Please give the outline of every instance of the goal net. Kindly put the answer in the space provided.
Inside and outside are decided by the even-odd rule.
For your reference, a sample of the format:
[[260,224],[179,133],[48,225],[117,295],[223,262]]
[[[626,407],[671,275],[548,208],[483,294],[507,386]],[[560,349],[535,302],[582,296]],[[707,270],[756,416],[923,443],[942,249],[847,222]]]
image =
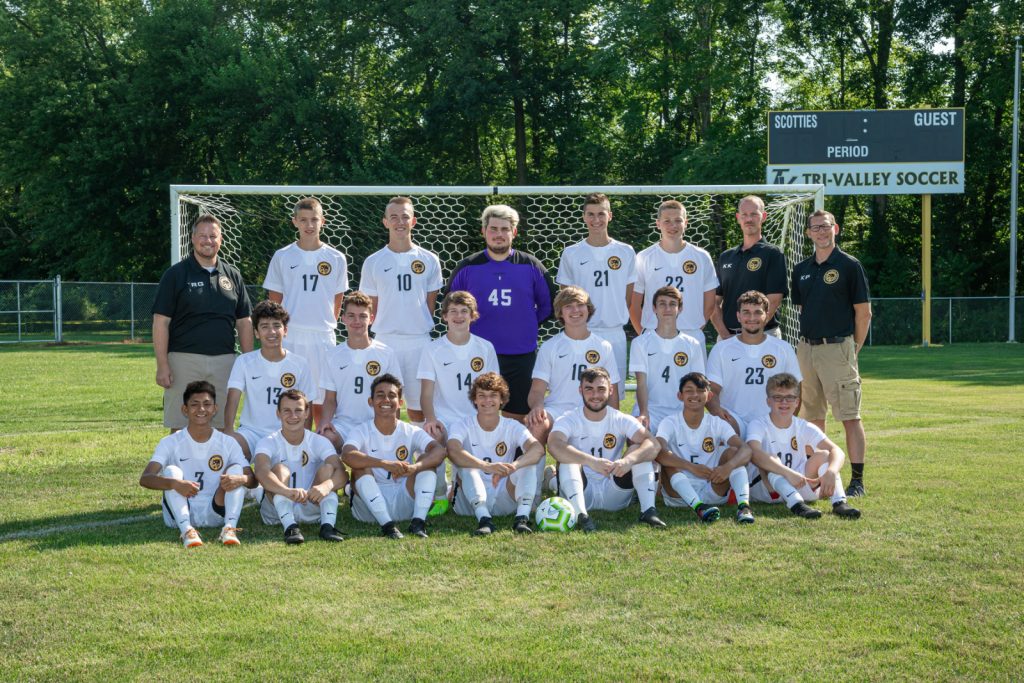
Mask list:
[[[768,218],[763,227],[765,238],[785,251],[790,267],[804,257],[804,226],[806,216],[824,201],[821,185],[680,186],[460,187],[359,186],[171,186],[171,260],[173,264],[190,253],[190,226],[200,214],[213,214],[223,224],[222,258],[240,268],[246,283],[260,285],[274,251],[297,238],[290,220],[292,208],[301,197],[314,196],[323,204],[326,222],[321,239],[344,252],[350,261],[350,285],[358,286],[360,269],[364,259],[387,243],[387,232],[381,221],[388,199],[399,194],[413,198],[417,220],[413,241],[439,255],[445,279],[463,257],[484,248],[479,217],[487,205],[502,203],[514,207],[521,216],[515,247],[538,256],[554,277],[563,248],[585,238],[588,232],[582,220],[582,198],[591,191],[608,194],[614,217],[609,229],[613,238],[632,245],[638,252],[660,239],[655,223],[657,208],[663,200],[675,199],[683,203],[688,212],[687,240],[709,251],[715,261],[722,250],[740,243],[742,235],[734,216],[740,197],[756,193],[765,199]],[[798,327],[794,312],[784,305],[782,316],[784,336],[794,343]],[[542,340],[557,332],[557,326],[549,321],[540,332]],[[716,337],[708,325],[709,339]]]

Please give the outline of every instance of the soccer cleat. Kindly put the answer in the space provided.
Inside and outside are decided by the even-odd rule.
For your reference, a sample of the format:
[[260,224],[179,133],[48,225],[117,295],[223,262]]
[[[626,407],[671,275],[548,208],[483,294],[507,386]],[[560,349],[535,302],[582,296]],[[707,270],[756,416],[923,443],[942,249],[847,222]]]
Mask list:
[[552,465],[548,465],[544,468],[543,477],[542,490],[546,490],[556,494],[558,493],[557,488],[556,468]]
[[850,482],[845,491],[847,497],[856,497],[865,495],[865,491],[863,483],[861,479],[855,478],[850,480]]
[[320,527],[319,536],[322,540],[330,542],[340,542],[345,540],[343,536],[333,525],[324,523]]
[[720,512],[719,508],[704,503],[700,503],[695,510],[695,512],[701,522],[710,523],[717,521],[720,517]]
[[188,549],[201,547],[204,543],[195,528],[190,527],[181,536],[184,548]]
[[597,531],[598,529],[596,522],[587,514],[579,514],[577,520],[576,526],[587,533],[592,533]]
[[532,530],[529,525],[528,517],[524,516],[518,516],[514,518],[512,526],[513,531],[518,534],[532,534]]
[[381,526],[381,535],[394,540],[402,539],[404,536],[397,527],[394,521],[390,521]]
[[641,514],[639,518],[639,521],[647,524],[654,528],[665,528],[668,526],[656,515],[656,509],[652,506]]
[[446,499],[442,498],[434,501],[428,513],[428,517],[435,517],[442,516],[448,512],[450,507],[450,502]]
[[495,529],[491,517],[485,516],[478,521],[478,526],[471,534],[475,536],[487,536],[496,530]]
[[833,514],[837,515],[837,516],[849,519],[859,519],[861,515],[861,511],[848,505],[846,501],[840,501],[833,504],[832,509]]
[[737,507],[736,522],[740,524],[752,524],[755,522],[755,518],[749,505],[744,504]]
[[284,541],[288,544],[297,545],[302,544],[305,540],[299,528],[298,524],[291,524],[284,532]]
[[424,519],[418,518],[413,518],[408,528],[408,533],[421,538],[427,538],[429,537],[426,531],[426,523]]
[[230,527],[224,526],[221,531],[218,539],[224,546],[237,546],[241,544],[237,536],[237,532],[241,531],[242,529],[235,527]]
[[801,501],[793,505],[789,510],[795,515],[805,519],[817,519],[821,517],[821,512],[808,506],[807,504]]

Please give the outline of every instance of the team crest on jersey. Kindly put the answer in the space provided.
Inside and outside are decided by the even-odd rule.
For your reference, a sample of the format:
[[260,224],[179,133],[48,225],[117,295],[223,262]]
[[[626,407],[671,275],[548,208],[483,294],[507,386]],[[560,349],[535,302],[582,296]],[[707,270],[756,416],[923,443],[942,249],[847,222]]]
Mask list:
[[763,366],[769,369],[774,368],[777,364],[777,360],[774,356],[770,354],[766,354],[761,360]]
[[603,447],[607,449],[611,449],[615,447],[616,443],[616,437],[610,433],[606,433],[603,439]]
[[218,454],[214,454],[209,458],[208,465],[208,469],[214,472],[219,472],[224,466],[224,460],[222,456]]
[[285,373],[281,376],[280,381],[281,385],[286,388],[290,388],[294,386],[296,382],[296,378],[294,374],[290,373]]
[[687,260],[682,264],[682,269],[685,274],[694,274],[697,270],[697,265],[695,261],[691,260]]
[[366,373],[370,376],[375,376],[379,374],[381,370],[380,362],[375,361],[369,361],[366,365]]
[[758,257],[755,257],[748,260],[746,266],[749,271],[754,272],[760,269],[762,265],[762,259]]
[[714,440],[710,437],[705,437],[702,442],[702,450],[707,453],[713,453],[715,446]]
[[414,260],[411,264],[411,269],[414,274],[421,274],[425,272],[426,266],[422,261],[418,260]]
[[585,360],[591,364],[595,364],[599,362],[601,357],[599,352],[595,350],[588,350],[585,355]]
[[798,448],[798,444],[797,440],[795,436],[794,435],[791,439],[790,446],[792,450],[796,451]]
[[495,454],[500,457],[507,455],[508,448],[505,442],[501,441],[495,447]]
[[233,285],[231,281],[228,277],[224,276],[220,276],[218,281],[220,286],[222,290],[227,291],[233,291]]
[[827,284],[832,284],[836,283],[839,279],[839,274],[838,270],[834,269],[830,269],[825,273],[823,277],[823,281]]
[[309,461],[309,453],[303,450],[302,453],[301,463],[303,467],[307,466]]
[[480,357],[475,357],[470,361],[470,366],[473,371],[478,372],[483,368],[484,364],[484,359]]
[[317,266],[317,272],[322,276],[328,276],[332,271],[332,267],[330,263],[325,261],[320,261]]
[[673,358],[674,362],[677,366],[681,367],[685,366],[688,362],[688,355],[684,352],[677,352]]
[[406,446],[402,445],[397,448],[395,454],[397,459],[401,461],[408,459],[409,454],[408,450]]
[[620,258],[616,256],[612,256],[608,258],[607,263],[608,267],[612,270],[620,270],[622,263]]

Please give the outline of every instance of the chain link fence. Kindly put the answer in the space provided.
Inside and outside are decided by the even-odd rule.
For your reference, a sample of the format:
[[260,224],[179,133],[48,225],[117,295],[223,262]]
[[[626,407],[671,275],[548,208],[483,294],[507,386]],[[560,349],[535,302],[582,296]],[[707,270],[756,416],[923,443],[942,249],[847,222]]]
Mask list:
[[[153,283],[62,282],[59,277],[52,280],[0,280],[0,343],[35,342],[121,342],[130,340],[151,341],[152,308],[158,285]],[[1006,341],[1008,337],[1008,297],[932,297],[932,344]],[[921,298],[872,298],[873,319],[867,343],[871,345],[914,345],[922,342],[921,313]],[[1024,340],[1024,297],[1015,297],[1015,340]],[[250,285],[247,289],[254,304],[265,297],[264,289]]]

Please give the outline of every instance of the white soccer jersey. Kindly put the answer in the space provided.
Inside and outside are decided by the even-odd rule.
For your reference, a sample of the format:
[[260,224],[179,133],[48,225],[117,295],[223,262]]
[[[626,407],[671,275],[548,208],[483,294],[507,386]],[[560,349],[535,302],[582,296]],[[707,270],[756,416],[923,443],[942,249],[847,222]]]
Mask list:
[[463,418],[475,415],[476,410],[468,395],[472,382],[480,375],[487,372],[500,372],[497,357],[492,343],[472,334],[465,345],[455,345],[445,336],[433,340],[420,356],[416,380],[430,380],[434,382],[433,405],[436,419],[449,428]]
[[240,424],[261,435],[268,434],[280,428],[280,420],[276,413],[279,396],[283,391],[293,388],[300,390],[312,401],[317,395],[308,363],[303,357],[288,351],[282,361],[272,362],[265,359],[259,349],[238,356],[233,365],[228,382],[228,388],[242,391],[245,395]]
[[[384,436],[377,428],[374,422],[370,421],[355,426],[350,434],[345,436],[345,446],[352,446],[366,455],[383,460],[396,460],[413,463],[423,454],[434,441],[424,430],[399,420],[394,434]],[[393,480],[391,473],[382,468],[372,468],[373,475],[378,484],[404,485],[404,480]]]
[[393,351],[385,345],[372,339],[370,345],[364,349],[353,349],[346,343],[340,344],[329,351],[327,365],[321,369],[320,385],[322,389],[337,392],[337,407],[331,423],[343,434],[356,425],[373,419],[373,409],[367,402],[373,380],[381,374],[391,374],[404,382],[398,362]]
[[579,374],[590,366],[601,366],[609,373],[613,388],[621,379],[611,344],[592,332],[585,340],[574,340],[562,332],[542,343],[538,352],[532,376],[548,383],[550,393],[545,399],[545,407],[554,419],[581,405],[582,399],[579,393]]
[[[610,407],[606,408],[605,416],[601,420],[595,421],[589,420],[584,414],[584,409],[580,407],[558,418],[552,429],[552,433],[559,432],[565,435],[570,446],[598,458],[615,461],[620,458],[627,444],[640,432],[644,431],[642,424],[635,418]],[[582,466],[587,479],[604,478],[604,475],[595,472],[588,467]]]
[[692,372],[705,373],[704,353],[700,343],[691,336],[681,333],[669,339],[661,338],[654,329],[649,329],[632,341],[629,359],[629,370],[634,373],[645,373],[648,393],[648,410],[663,412],[680,410],[680,403],[677,397],[680,378]]
[[776,427],[768,415],[753,421],[747,428],[747,442],[756,441],[760,443],[762,450],[779,458],[784,465],[800,473],[805,471],[807,460],[807,447],[816,448],[827,437],[817,426],[798,417],[793,417],[789,428]]
[[308,430],[304,430],[303,440],[297,445],[290,444],[279,430],[260,440],[254,452],[256,454],[266,454],[269,458],[271,467],[284,463],[291,474],[287,485],[291,488],[309,489],[313,485],[316,472],[328,457],[336,454],[335,448],[329,440]]
[[195,442],[186,428],[160,439],[150,462],[157,462],[162,468],[172,465],[179,467],[182,471],[185,480],[198,482],[200,489],[196,496],[196,503],[209,506],[218,487],[221,475],[231,466],[237,464],[243,468],[249,466],[237,442],[220,431],[214,430],[210,438],[204,443]]
[[449,438],[462,443],[464,449],[475,457],[486,462],[512,462],[518,449],[524,449],[526,444],[532,438],[527,428],[522,423],[500,415],[497,427],[491,431],[486,431],[480,424],[475,414],[460,421],[450,428]]
[[677,320],[677,327],[683,330],[702,329],[707,322],[704,316],[704,293],[717,288],[719,283],[711,256],[707,251],[688,242],[680,252],[673,254],[665,251],[658,242],[640,252],[637,257],[638,280],[634,288],[635,293],[646,294],[643,302],[641,323],[644,330],[657,328],[657,319],[653,309],[652,300],[654,293],[663,286],[672,285],[682,292],[683,306]]
[[[698,428],[692,428],[687,425],[681,412],[665,418],[658,428],[657,438],[665,440],[670,451],[679,457],[688,460],[692,463],[712,468],[718,466],[720,457],[730,438],[737,436],[731,425],[718,417],[705,413]],[[688,472],[683,472],[692,479],[706,481]]]
[[407,335],[428,334],[433,328],[433,312],[427,310],[426,299],[428,293],[440,290],[443,285],[440,262],[436,255],[414,244],[408,252],[397,253],[386,247],[369,256],[362,267],[359,289],[370,296],[379,297],[372,330],[378,334],[403,334]]
[[264,289],[284,294],[282,304],[289,314],[291,327],[319,330],[335,330],[337,326],[334,305],[336,295],[347,291],[349,287],[347,258],[340,251],[325,243],[315,251],[306,251],[300,248],[296,242],[276,251],[271,260],[263,285]]
[[625,296],[627,286],[637,282],[636,255],[632,246],[612,239],[608,245],[601,247],[594,247],[583,241],[568,247],[562,253],[556,278],[557,285],[576,285],[587,291],[596,310],[588,324],[591,328],[621,327],[629,321],[628,307]]
[[770,412],[764,385],[770,377],[786,371],[802,381],[799,365],[794,350],[788,342],[767,334],[762,344],[751,345],[742,343],[738,335],[718,342],[710,351],[707,367],[707,378],[722,387],[720,399],[721,405],[747,423]]

